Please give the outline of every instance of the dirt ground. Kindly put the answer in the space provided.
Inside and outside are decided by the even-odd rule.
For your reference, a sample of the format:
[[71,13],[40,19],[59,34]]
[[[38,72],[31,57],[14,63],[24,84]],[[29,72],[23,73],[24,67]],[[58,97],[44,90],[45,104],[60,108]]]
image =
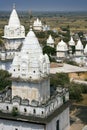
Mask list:
[[82,130],[82,129],[86,124],[87,126],[87,106],[73,105],[72,105],[70,109],[70,130]]

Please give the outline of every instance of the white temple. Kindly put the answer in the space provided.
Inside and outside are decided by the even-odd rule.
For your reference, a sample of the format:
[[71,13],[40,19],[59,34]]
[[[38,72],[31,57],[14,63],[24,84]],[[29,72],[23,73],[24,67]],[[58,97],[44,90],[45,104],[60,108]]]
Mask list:
[[6,70],[10,71],[12,61],[15,54],[15,53],[19,51],[22,44],[24,40],[25,36],[25,30],[24,25],[23,27],[20,23],[20,19],[19,21],[18,15],[14,6],[9,19],[8,26],[7,24],[4,28],[4,37],[3,35],[4,41],[4,48],[1,52],[0,57],[1,61],[0,62],[0,68]]
[[73,55],[75,51],[75,40],[74,42],[72,35],[71,38],[68,44],[69,44],[69,53],[72,57],[72,53]]
[[[40,102],[47,100],[50,96],[49,79],[45,77],[48,77],[50,70],[50,64],[48,56],[46,55],[47,54],[43,55],[42,50],[39,44],[38,40],[35,35],[33,31],[31,30],[30,30],[26,37],[22,47],[21,52],[15,55],[12,65],[12,77],[14,78],[18,78],[26,80],[33,81],[37,81],[37,84],[31,83],[32,88],[32,92],[28,86],[28,81],[25,84],[25,86],[22,90],[21,83],[13,82],[12,90],[12,95],[13,97],[17,95],[20,96],[20,92],[21,94],[21,98],[29,99],[29,101],[34,100],[36,100]],[[25,95],[23,91],[29,91],[29,93],[25,93]],[[40,84],[42,87],[39,86],[38,81],[40,82]],[[43,78],[46,78],[44,81],[44,84],[43,82]],[[40,96],[39,91],[41,91],[41,95]],[[44,85],[45,82],[45,87]],[[40,79],[41,81],[39,81]],[[37,87],[38,85],[38,89]]]
[[5,47],[7,50],[11,49],[9,50],[14,50],[18,49],[18,48],[23,41],[25,37],[25,30],[24,25],[23,27],[20,23],[20,19],[19,21],[18,15],[15,8],[13,8],[13,9],[10,16],[9,20],[8,25],[5,26],[4,30],[4,34],[3,38],[5,39]]
[[50,34],[47,40],[47,46],[53,47],[54,49],[54,40]]
[[83,45],[80,39],[79,39],[76,45],[75,50],[76,52],[76,56],[83,56],[83,50],[84,52]]
[[34,22],[33,25],[33,29],[36,31],[42,31],[43,28],[41,20],[37,18]]
[[75,46],[75,40],[74,42],[73,38],[72,36],[69,42],[69,46]]
[[67,56],[68,47],[66,43],[62,40],[57,44],[56,49],[57,57],[63,58]]

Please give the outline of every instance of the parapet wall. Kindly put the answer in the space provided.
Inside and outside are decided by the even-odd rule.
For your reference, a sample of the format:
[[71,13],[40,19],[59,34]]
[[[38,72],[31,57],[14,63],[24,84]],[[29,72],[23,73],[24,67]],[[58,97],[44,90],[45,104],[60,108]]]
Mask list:
[[64,89],[61,93],[59,93],[56,95],[46,103],[42,105],[38,106],[39,105],[26,105],[20,104],[22,103],[16,100],[14,101],[9,100],[5,100],[5,98],[0,98],[0,111],[6,113],[12,113],[14,108],[16,113],[17,111],[20,115],[24,115],[28,116],[30,115],[32,116],[44,118],[48,116],[53,113],[56,109],[60,108],[60,106],[61,106],[66,102],[69,100],[69,93],[68,91]]

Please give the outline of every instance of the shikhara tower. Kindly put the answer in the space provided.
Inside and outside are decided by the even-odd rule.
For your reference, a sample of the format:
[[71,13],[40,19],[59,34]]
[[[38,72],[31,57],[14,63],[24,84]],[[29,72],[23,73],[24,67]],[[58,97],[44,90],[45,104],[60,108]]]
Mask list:
[[[32,32],[32,28],[27,35],[23,44],[21,51],[19,53],[15,55],[12,65],[12,75],[14,82],[13,80],[12,89],[12,97],[16,96],[20,96],[23,99],[27,99],[31,102],[32,100],[36,100],[38,103],[45,102],[48,98],[49,100],[50,94],[50,85],[49,80],[50,64],[48,56],[46,55],[47,54],[43,55],[42,50],[39,44],[38,40],[35,35],[33,31]],[[18,81],[15,81],[15,78],[18,78]],[[22,85],[21,83],[22,81]]]
[[68,54],[67,55],[68,48],[67,44],[62,40],[57,44],[56,49],[56,54],[58,58],[65,58]]
[[11,66],[12,62],[13,59],[16,52],[19,52],[25,37],[25,30],[24,26],[21,25],[20,22],[18,15],[16,11],[15,6],[13,6],[13,9],[10,16],[9,20],[8,25],[5,25],[4,30],[4,37],[3,35],[4,42],[4,48],[2,48],[2,51],[0,53],[0,69],[4,69],[5,70],[10,71]]
[[5,48],[8,50],[17,50],[20,45],[22,44],[25,37],[25,30],[24,26],[21,25],[20,22],[18,15],[16,11],[15,6],[13,6],[13,9],[10,16],[9,20],[8,25],[5,26],[4,30],[4,34],[3,38],[5,39]]
[[47,40],[47,46],[53,47],[54,49],[54,42],[55,44],[54,40],[50,34]]

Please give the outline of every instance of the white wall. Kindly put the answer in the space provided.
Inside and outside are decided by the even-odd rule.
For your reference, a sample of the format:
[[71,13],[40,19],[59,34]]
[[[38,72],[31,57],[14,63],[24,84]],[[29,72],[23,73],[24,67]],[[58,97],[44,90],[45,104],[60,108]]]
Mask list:
[[17,96],[21,97],[23,100],[23,98],[27,99],[31,102],[33,100],[35,100],[41,102],[50,98],[50,86],[49,79],[45,80],[41,82],[37,83],[21,82],[23,83],[19,82],[13,82],[12,85],[12,97]]
[[69,121],[69,108],[66,109],[59,115],[55,117],[52,121],[47,124],[46,129],[47,130],[56,130],[56,123],[58,119],[59,121],[59,130],[69,130],[69,124],[70,126]]
[[19,122],[15,121],[8,120],[0,119],[0,130],[44,130],[44,125],[33,124],[31,123],[21,122],[17,121]]
[[16,130],[56,130],[56,123],[58,119],[59,121],[59,130],[69,130],[69,125],[70,127],[69,120],[69,108],[66,108],[61,114],[56,116],[53,120],[46,125],[46,129],[45,128],[45,126],[43,125],[29,123],[16,121],[6,120],[0,119],[0,130],[14,130],[18,129]]

